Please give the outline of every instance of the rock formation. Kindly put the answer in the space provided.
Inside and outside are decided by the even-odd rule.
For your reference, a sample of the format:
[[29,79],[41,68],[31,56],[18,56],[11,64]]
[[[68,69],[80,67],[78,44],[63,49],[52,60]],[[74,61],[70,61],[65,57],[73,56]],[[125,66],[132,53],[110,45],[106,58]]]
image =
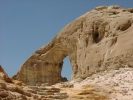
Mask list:
[[[79,79],[75,79],[71,81],[67,82],[58,83],[53,86],[57,88],[63,88],[61,89],[62,91],[60,92],[64,92],[68,94],[66,95],[70,95],[69,96],[67,100],[101,100],[133,100],[133,68],[128,68],[128,67],[126,68],[121,68],[118,70],[112,70],[100,72],[92,75],[93,76],[87,77],[87,78],[83,80]],[[73,85],[73,87],[69,87],[71,85]],[[68,87],[66,87],[67,85]]]
[[113,69],[118,69],[122,67],[125,67],[125,65],[129,67],[133,67],[133,12],[133,8],[123,8],[119,6],[99,6],[101,7],[97,7],[91,11],[81,16],[72,22],[62,29],[50,43],[42,47],[38,50],[23,64],[21,68],[18,72],[13,78],[22,81],[27,84],[32,85],[34,85],[39,82],[44,83],[53,84],[62,81],[63,81],[67,80],[61,77],[61,73],[63,65],[63,59],[67,56],[69,56],[72,67],[73,72],[72,75],[72,79],[83,78],[83,79],[91,75],[100,71],[108,70]]
[[30,89],[25,86],[23,86],[25,85],[21,83],[23,82],[16,81],[10,78],[1,66],[0,67],[0,100],[27,100],[29,98],[30,100],[32,100],[30,99],[35,100],[39,98],[39,96],[37,96],[36,91]]
[[10,83],[13,83],[11,78],[9,78],[7,74],[1,66],[0,64],[0,80],[3,81]]
[[44,84],[37,86],[29,86],[29,87],[22,83],[22,82],[15,80],[11,79],[1,66],[0,67],[0,100],[56,100],[54,99],[62,100],[62,99],[64,100],[69,97],[67,94],[68,93],[62,93],[60,92],[60,88],[49,87]]
[[47,85],[49,84],[43,84],[39,83],[35,86],[27,86],[23,84],[23,83],[13,79],[9,78],[5,71],[4,71],[2,67],[0,67],[0,100],[57,100],[55,99],[62,100],[86,100],[90,99],[95,100],[121,100],[121,98],[124,100],[133,100],[133,83],[132,85],[133,79],[133,68],[128,68],[128,66],[125,66],[125,68],[121,68],[118,70],[113,70],[105,71],[94,74],[91,76],[83,80],[84,79],[75,79],[71,81],[58,83],[54,85],[48,86]]

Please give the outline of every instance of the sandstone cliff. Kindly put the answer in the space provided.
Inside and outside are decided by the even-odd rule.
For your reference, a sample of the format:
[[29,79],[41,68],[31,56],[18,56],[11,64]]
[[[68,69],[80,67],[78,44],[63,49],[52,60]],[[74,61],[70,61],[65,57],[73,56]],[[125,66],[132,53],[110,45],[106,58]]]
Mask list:
[[72,75],[72,79],[81,78],[85,78],[97,72],[107,70],[114,69],[118,69],[121,67],[129,66],[127,67],[133,67],[133,12],[133,8],[128,8],[126,9],[119,6],[100,6],[85,14],[81,16],[69,24],[59,32],[55,38],[48,44],[42,47],[33,54],[22,66],[18,72],[13,78],[24,82],[25,83],[30,85],[34,85],[39,82],[53,84],[61,81],[65,81],[66,79],[61,78],[61,73],[63,65],[63,59],[67,56],[69,56],[72,67],[73,72]]

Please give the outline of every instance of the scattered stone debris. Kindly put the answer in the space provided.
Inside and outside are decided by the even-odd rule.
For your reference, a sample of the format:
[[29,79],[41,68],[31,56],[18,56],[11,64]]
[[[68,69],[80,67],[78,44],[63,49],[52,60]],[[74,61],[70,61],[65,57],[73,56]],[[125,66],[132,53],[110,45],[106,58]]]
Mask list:
[[133,100],[133,68],[129,68],[125,67],[126,68],[121,68],[118,70],[112,70],[101,72],[98,73],[91,76],[80,82],[77,82],[71,81],[71,84],[74,84],[74,88],[82,89],[81,88],[83,87],[81,86],[86,86],[85,88],[87,89],[87,87],[86,85],[90,86],[94,87],[95,85],[95,87],[100,86],[97,88],[97,92],[94,88],[95,92],[100,93],[106,93],[110,99],[108,100]]
[[40,95],[43,97],[47,100],[53,99],[51,100],[56,99],[60,100],[61,99],[65,99],[69,97],[67,94],[68,93],[62,93],[60,92],[60,88],[55,88],[50,86],[46,86],[43,84],[41,85],[37,86],[39,85],[35,86],[30,86],[28,87],[34,90],[38,92],[36,93]]

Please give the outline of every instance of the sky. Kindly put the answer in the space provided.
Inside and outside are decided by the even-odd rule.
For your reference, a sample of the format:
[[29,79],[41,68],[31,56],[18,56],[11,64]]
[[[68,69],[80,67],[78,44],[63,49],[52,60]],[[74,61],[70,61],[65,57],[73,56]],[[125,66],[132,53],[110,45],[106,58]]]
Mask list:
[[[123,7],[124,8],[133,8],[133,0],[0,0],[0,64],[8,74],[11,77],[16,74],[25,61],[38,49],[43,46],[50,42],[62,28],[63,28],[68,24],[80,16],[93,9],[98,6],[105,5],[109,6],[112,5],[119,5]],[[72,72],[72,68],[69,60],[69,56],[64,59],[64,63],[62,71],[62,77],[67,77],[69,81],[71,78]]]

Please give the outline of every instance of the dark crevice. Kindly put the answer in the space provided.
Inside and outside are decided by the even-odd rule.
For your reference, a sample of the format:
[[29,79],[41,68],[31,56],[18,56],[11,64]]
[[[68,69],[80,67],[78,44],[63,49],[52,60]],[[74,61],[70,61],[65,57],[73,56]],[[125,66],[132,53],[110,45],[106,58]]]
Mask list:
[[99,41],[99,33],[97,32],[93,34],[93,39],[95,43],[98,43]]
[[88,41],[89,43],[88,38],[85,39],[86,43],[86,48],[88,45]]
[[133,8],[130,8],[126,10],[129,11],[127,12],[133,13]]
[[116,14],[116,12],[113,12],[113,14]]
[[49,65],[49,62],[45,62],[45,66]]

